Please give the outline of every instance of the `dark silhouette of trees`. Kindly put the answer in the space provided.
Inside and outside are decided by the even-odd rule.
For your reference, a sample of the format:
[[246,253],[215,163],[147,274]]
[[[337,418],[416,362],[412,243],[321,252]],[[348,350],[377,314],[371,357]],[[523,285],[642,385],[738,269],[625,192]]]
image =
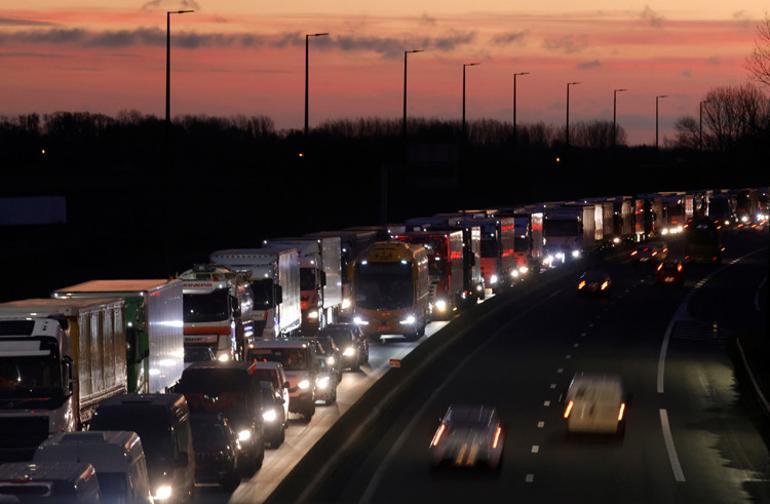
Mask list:
[[770,16],[766,15],[765,19],[757,26],[757,39],[752,53],[748,58],[748,67],[754,79],[767,86],[770,86]]

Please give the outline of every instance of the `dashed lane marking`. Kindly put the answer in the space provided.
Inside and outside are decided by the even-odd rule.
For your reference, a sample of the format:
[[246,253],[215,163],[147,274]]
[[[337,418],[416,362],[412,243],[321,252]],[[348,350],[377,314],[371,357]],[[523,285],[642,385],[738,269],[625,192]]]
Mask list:
[[544,426],[544,420],[543,422],[542,420],[537,422],[537,428],[542,429]]
[[551,403],[551,401],[550,400],[546,400],[543,405],[545,406],[543,407],[549,407]]
[[525,477],[525,482],[528,483],[532,483],[534,480],[534,474],[527,474]]
[[532,445],[531,452],[533,454],[538,454],[540,450],[540,449],[539,445]]

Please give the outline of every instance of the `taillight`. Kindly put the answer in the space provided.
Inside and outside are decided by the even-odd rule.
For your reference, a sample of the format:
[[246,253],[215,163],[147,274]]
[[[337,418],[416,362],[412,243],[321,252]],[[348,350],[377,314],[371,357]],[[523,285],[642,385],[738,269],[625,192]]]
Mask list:
[[639,252],[635,250],[631,252],[631,256],[636,256],[638,253]]
[[443,422],[438,428],[432,440],[431,445],[433,447],[437,446],[446,428],[445,424]]
[[677,267],[677,271],[680,272],[681,272],[683,268],[681,264],[678,264]]
[[618,415],[618,421],[622,421],[624,416],[625,408],[626,407],[625,403],[621,403]]
[[585,280],[581,280],[578,285],[578,289],[583,289],[585,287],[586,283],[586,281]]
[[571,399],[568,403],[563,416],[566,420],[568,418],[574,406],[574,403]]
[[602,289],[600,290],[606,290],[609,286],[609,281],[606,281],[602,283],[600,288]]
[[492,448],[496,449],[499,443],[500,438],[502,429],[501,426],[498,426],[495,432],[494,439],[493,438]]
[[659,271],[663,268],[663,264],[659,264],[657,267],[657,271]]

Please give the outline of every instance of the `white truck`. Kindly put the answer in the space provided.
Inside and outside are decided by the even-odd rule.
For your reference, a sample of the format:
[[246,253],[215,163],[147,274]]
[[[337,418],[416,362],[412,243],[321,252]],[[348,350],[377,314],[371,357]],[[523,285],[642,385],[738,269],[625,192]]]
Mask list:
[[0,460],[30,459],[39,444],[53,433],[77,430],[89,422],[97,406],[106,399],[126,392],[126,327],[123,299],[31,299],[0,304]]
[[295,248],[299,251],[300,263],[300,287],[302,319],[301,328],[305,333],[312,333],[321,329],[328,323],[333,323],[341,309],[342,300],[341,253],[341,241],[339,237],[325,237],[321,238],[300,237],[296,238],[283,238],[267,242],[266,246],[271,249],[280,248]]
[[124,299],[127,326],[128,393],[162,393],[179,381],[184,367],[183,356],[184,350],[183,297],[182,282],[178,280],[152,279],[130,280],[95,280],[60,289],[53,293],[53,298],[66,299],[118,298]]
[[211,264],[199,264],[178,276],[183,282],[183,296],[184,344],[185,348],[199,346],[209,347],[219,361],[241,360],[244,356],[245,340],[253,331],[258,318],[254,308],[253,294],[249,283],[250,274],[234,271],[224,266]]
[[254,297],[254,309],[258,321],[255,325],[252,337],[272,339],[291,335],[300,328],[301,319],[300,300],[300,264],[297,248],[263,248],[261,249],[232,249],[213,252],[210,256],[212,263],[224,265],[236,271],[250,272],[251,287]]

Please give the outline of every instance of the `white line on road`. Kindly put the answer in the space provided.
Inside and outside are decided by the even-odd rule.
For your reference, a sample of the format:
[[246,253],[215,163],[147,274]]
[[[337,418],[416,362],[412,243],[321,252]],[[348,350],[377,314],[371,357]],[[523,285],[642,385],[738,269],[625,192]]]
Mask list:
[[761,311],[761,309],[759,303],[760,296],[761,292],[761,290],[767,282],[769,276],[765,276],[763,280],[760,283],[756,290],[754,300],[754,306],[757,312]]
[[540,450],[540,449],[539,445],[532,445],[531,449],[531,453],[534,454],[538,454]]
[[564,369],[563,371],[563,368],[558,368],[556,372],[558,373],[556,374],[560,374],[563,373]]
[[579,347],[579,343],[574,343],[573,346],[573,348],[577,348]]
[[551,385],[550,383],[550,389],[556,389],[557,385],[556,383],[552,383]]
[[527,474],[525,477],[525,482],[528,483],[532,483],[534,480],[534,474]]
[[660,408],[659,412],[664,441],[674,476],[677,482],[684,482],[686,481],[678,456],[674,443],[670,427],[667,411],[668,410]]
[[538,421],[537,426],[537,428],[542,429],[544,426],[544,421]]
[[583,332],[579,335],[582,337],[585,337],[587,334],[587,332]]
[[546,400],[543,405],[545,406],[543,407],[549,407],[551,403],[551,401],[550,400]]
[[565,359],[569,360],[570,358],[571,360],[572,356],[571,354],[567,354],[566,356],[565,354]]

